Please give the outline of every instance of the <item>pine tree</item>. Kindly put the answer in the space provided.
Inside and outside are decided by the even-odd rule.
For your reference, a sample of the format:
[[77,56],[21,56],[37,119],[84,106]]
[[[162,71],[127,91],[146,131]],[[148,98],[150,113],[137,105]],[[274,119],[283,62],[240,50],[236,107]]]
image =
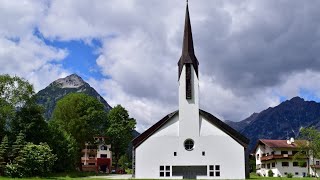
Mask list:
[[9,157],[12,163],[13,162],[19,161],[20,157],[19,159],[19,153],[22,148],[26,145],[25,136],[21,131],[16,138],[16,141],[13,143],[12,148],[12,152],[10,153],[10,157]]
[[0,173],[2,176],[6,165],[8,163],[8,159],[9,145],[8,138],[9,137],[5,136],[4,137],[2,140],[0,147]]

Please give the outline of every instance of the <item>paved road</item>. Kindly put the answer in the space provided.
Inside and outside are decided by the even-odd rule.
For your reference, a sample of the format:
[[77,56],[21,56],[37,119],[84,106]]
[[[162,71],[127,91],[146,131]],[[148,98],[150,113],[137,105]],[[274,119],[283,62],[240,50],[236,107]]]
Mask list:
[[132,178],[132,174],[111,174],[107,176],[90,176],[90,178],[98,178],[113,179],[128,179]]

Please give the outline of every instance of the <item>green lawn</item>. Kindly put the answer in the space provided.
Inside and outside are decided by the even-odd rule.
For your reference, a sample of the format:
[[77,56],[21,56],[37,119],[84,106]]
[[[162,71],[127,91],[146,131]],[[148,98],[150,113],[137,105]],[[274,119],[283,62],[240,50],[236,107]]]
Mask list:
[[[66,173],[61,173],[49,175],[48,177],[39,177],[21,178],[17,178],[1,177],[0,175],[0,180],[14,180],[12,179],[19,180],[80,180],[89,179],[88,177],[91,176],[96,176],[96,174],[97,173],[91,172],[64,172]],[[89,178],[93,180],[101,180],[104,178],[93,178],[95,179]],[[104,176],[107,174],[99,174],[97,176],[101,175],[105,175]]]
[[258,176],[254,173],[251,173],[250,175],[250,179],[267,179],[272,180],[270,179],[277,180],[275,179],[282,180],[315,180],[318,178],[310,178],[312,177],[308,178],[307,177],[303,178],[293,177],[294,178],[280,177],[264,177]]
[[[96,180],[107,180],[104,178],[98,178],[100,177],[93,178],[89,178],[89,176],[94,176],[97,174],[93,173],[74,172],[69,172],[71,173],[67,173],[55,174],[49,177],[40,177],[24,178],[14,179],[15,180],[83,180],[87,179]],[[277,180],[315,180],[318,178],[297,178],[275,177],[261,177],[254,174],[256,173],[252,173],[250,176],[250,179],[267,179],[272,180],[270,179]],[[0,175],[0,180],[14,180],[12,179],[14,178],[2,177]],[[106,174],[100,174],[96,176],[102,175],[100,176],[106,176]]]

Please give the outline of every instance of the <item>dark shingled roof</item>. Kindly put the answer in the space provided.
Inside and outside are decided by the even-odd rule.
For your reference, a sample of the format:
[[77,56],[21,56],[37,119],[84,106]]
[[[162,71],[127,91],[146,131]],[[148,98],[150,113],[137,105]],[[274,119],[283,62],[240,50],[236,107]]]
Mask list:
[[179,60],[178,65],[179,69],[178,74],[178,79],[180,79],[180,77],[184,64],[192,64],[194,68],[197,75],[198,77],[198,67],[199,63],[195,55],[194,50],[193,40],[191,26],[189,14],[188,3],[186,7],[185,24],[184,30],[183,43],[182,54]]
[[[248,139],[244,136],[223,122],[211,114],[205,111],[201,110],[199,110],[200,115],[201,115],[207,120],[214,125],[220,129],[231,137],[244,147],[247,148],[247,147],[249,143],[249,139]],[[158,130],[164,125],[174,116],[179,113],[177,112],[179,111],[175,111],[167,115],[159,121],[137,137],[132,141],[134,148],[136,148],[148,138]]]

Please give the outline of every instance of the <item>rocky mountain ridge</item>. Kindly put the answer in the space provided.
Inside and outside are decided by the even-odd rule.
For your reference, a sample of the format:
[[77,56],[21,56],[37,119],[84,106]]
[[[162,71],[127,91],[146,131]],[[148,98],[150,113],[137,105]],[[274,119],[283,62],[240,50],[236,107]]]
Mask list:
[[255,113],[249,117],[239,122],[225,121],[229,125],[250,139],[250,143],[249,147],[251,151],[258,139],[286,139],[292,137],[298,137],[300,128],[305,127],[309,127],[314,126],[320,129],[320,103],[313,101],[306,101],[299,97],[295,97],[290,100],[285,101],[278,105],[274,107],[270,107],[264,110],[259,113]]
[[81,92],[94,97],[98,99],[104,106],[105,110],[108,111],[112,109],[112,108],[102,96],[93,88],[79,76],[76,74],[72,74],[64,78],[61,78],[53,82],[44,89],[38,92],[36,96],[37,96],[37,103],[44,106],[45,110],[45,117],[48,121],[50,119],[57,101],[64,97],[66,95],[70,93],[79,92]]

